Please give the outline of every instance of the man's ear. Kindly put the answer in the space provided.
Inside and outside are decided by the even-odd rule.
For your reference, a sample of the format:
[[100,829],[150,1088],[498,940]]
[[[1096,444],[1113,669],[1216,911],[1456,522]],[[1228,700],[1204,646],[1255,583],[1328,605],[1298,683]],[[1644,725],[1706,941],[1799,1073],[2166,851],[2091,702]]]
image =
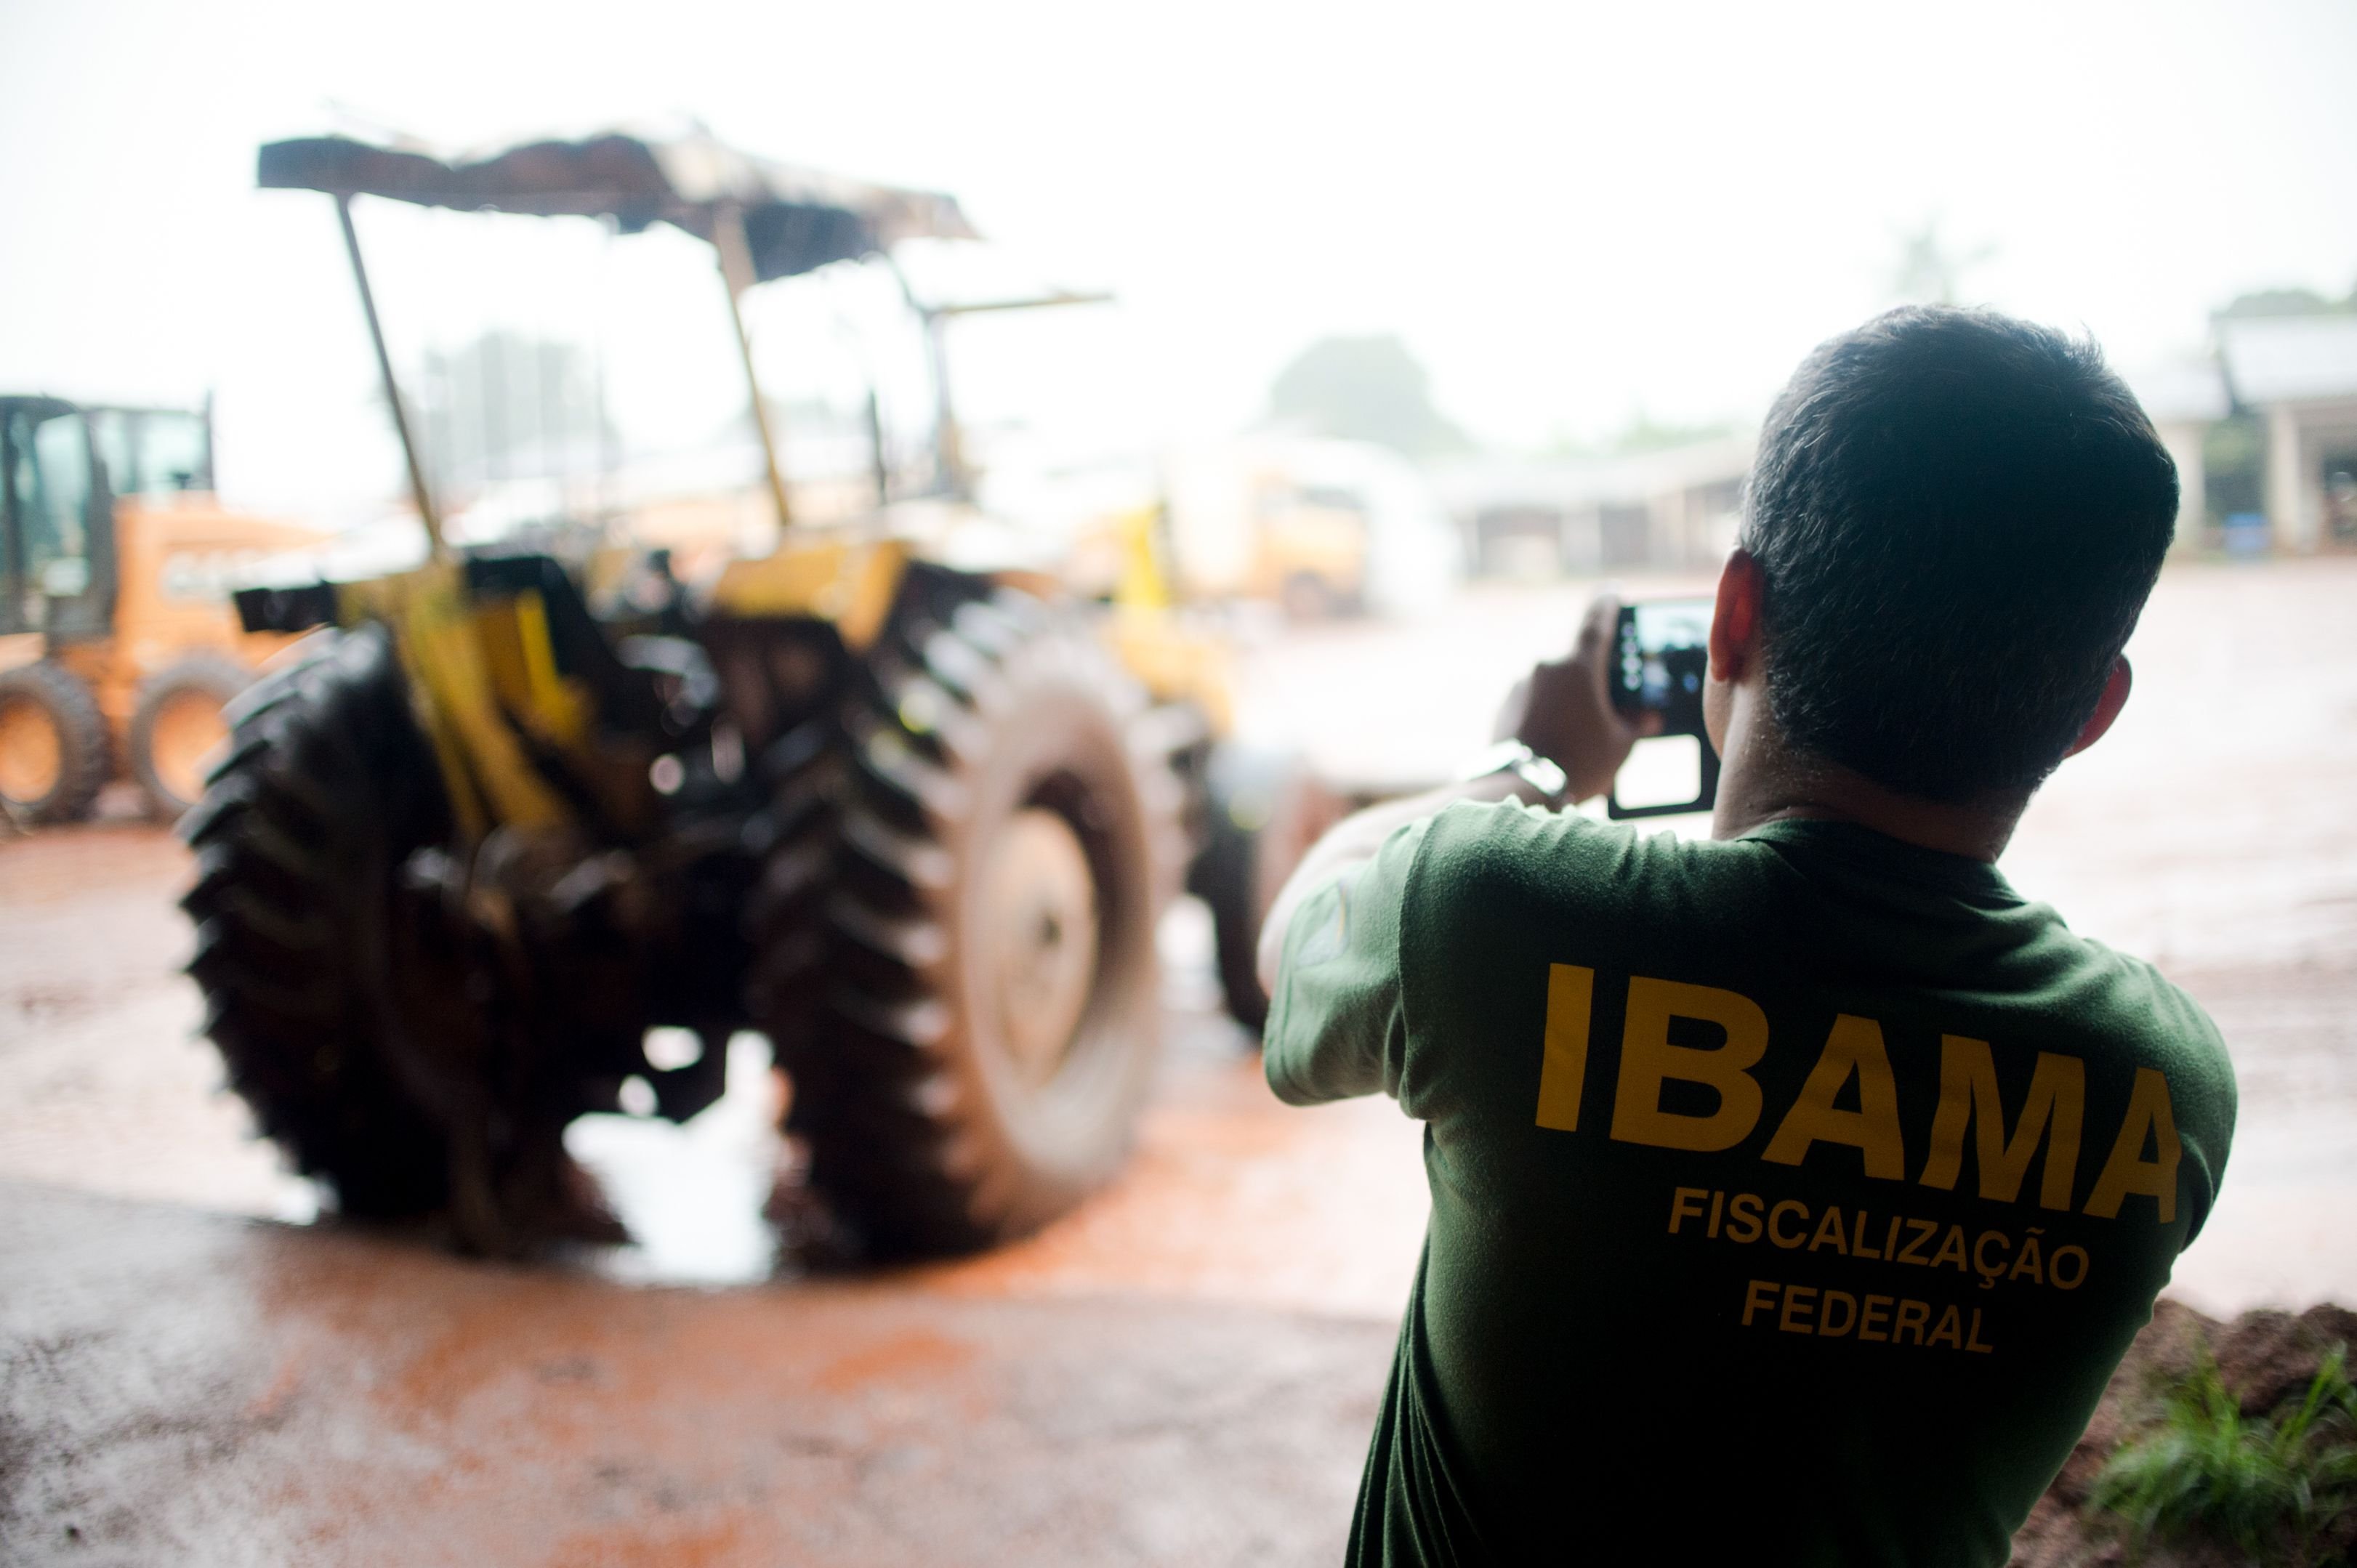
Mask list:
[[2110,728],[2127,701],[2132,686],[2132,671],[2128,659],[2124,654],[2115,660],[2109,673],[2096,707],[2064,756],[2073,756],[2095,744]]
[[1709,638],[1710,675],[1718,681],[1738,682],[1750,672],[1758,659],[1764,596],[1764,573],[1756,558],[1739,547],[1729,553],[1718,581]]

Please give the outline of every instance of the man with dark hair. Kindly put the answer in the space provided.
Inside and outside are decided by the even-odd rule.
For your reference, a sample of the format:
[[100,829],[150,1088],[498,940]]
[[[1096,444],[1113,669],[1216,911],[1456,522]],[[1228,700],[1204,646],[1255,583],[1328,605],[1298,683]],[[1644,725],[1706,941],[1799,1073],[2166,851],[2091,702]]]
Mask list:
[[1351,1553],[1361,1564],[1518,1562],[1999,1564],[2213,1201],[2232,1134],[2235,1087],[2214,1026],[2182,992],[2017,895],[1994,865],[2037,784],[2109,727],[2130,692],[2126,645],[2171,537],[2177,479],[2147,419],[2092,346],[1989,312],[1906,308],[1822,346],[1800,368],[1764,427],[1740,540],[1718,582],[1703,706],[1723,769],[1711,840],[1650,837],[1555,809],[1604,791],[1638,735],[1609,705],[1605,673],[1618,605],[1598,600],[1568,660],[1541,664],[1508,701],[1499,770],[1343,822],[1310,854],[1273,910],[1263,942],[1268,1081],[1289,1102],[1385,1091],[1423,1122],[1432,1218],[1361,1488]]

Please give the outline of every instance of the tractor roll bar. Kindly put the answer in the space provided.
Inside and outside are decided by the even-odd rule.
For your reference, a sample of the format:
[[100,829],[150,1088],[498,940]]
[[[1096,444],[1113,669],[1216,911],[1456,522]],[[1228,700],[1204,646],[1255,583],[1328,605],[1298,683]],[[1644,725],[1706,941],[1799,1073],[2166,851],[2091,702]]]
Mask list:
[[425,474],[420,455],[387,348],[351,215],[350,196],[339,194],[336,199],[339,223],[396,432],[403,449],[413,496],[427,535],[430,557],[437,562],[447,559],[448,552],[437,510]]

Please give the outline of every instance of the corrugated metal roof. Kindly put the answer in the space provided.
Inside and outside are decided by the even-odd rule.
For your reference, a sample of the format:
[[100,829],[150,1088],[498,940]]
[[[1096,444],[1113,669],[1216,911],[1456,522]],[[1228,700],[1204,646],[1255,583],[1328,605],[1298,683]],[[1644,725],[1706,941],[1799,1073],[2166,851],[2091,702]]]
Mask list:
[[2221,344],[2228,377],[2239,400],[2253,405],[2357,397],[2357,315],[2233,319],[2220,323]]
[[2229,392],[2222,371],[2214,362],[2203,360],[2153,367],[2124,376],[2148,417],[2158,424],[2216,421],[2230,413]]
[[1487,456],[1443,461],[1430,466],[1433,486],[1451,509],[1462,512],[1499,507],[1534,507],[1574,511],[1594,506],[1636,505],[1674,491],[1714,484],[1738,483],[1748,476],[1756,446],[1756,436],[1749,434],[1712,439],[1655,451],[1609,456],[1551,458]]

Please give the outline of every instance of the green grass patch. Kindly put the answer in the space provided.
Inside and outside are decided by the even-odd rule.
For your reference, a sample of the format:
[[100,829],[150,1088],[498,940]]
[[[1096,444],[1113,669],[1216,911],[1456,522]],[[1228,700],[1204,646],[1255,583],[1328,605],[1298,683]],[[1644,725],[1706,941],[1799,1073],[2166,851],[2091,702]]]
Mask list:
[[2266,1412],[2244,1412],[2205,1344],[2190,1374],[2164,1391],[2156,1416],[2122,1442],[2095,1479],[2086,1506],[2091,1516],[2109,1516],[2139,1557],[2156,1544],[2231,1549],[2250,1563],[2283,1568],[2339,1568],[2357,1563],[2348,1544],[2350,1532],[2334,1527],[2357,1516],[2357,1389],[2348,1374],[2346,1346],[2338,1347],[2323,1360],[2304,1396]]

